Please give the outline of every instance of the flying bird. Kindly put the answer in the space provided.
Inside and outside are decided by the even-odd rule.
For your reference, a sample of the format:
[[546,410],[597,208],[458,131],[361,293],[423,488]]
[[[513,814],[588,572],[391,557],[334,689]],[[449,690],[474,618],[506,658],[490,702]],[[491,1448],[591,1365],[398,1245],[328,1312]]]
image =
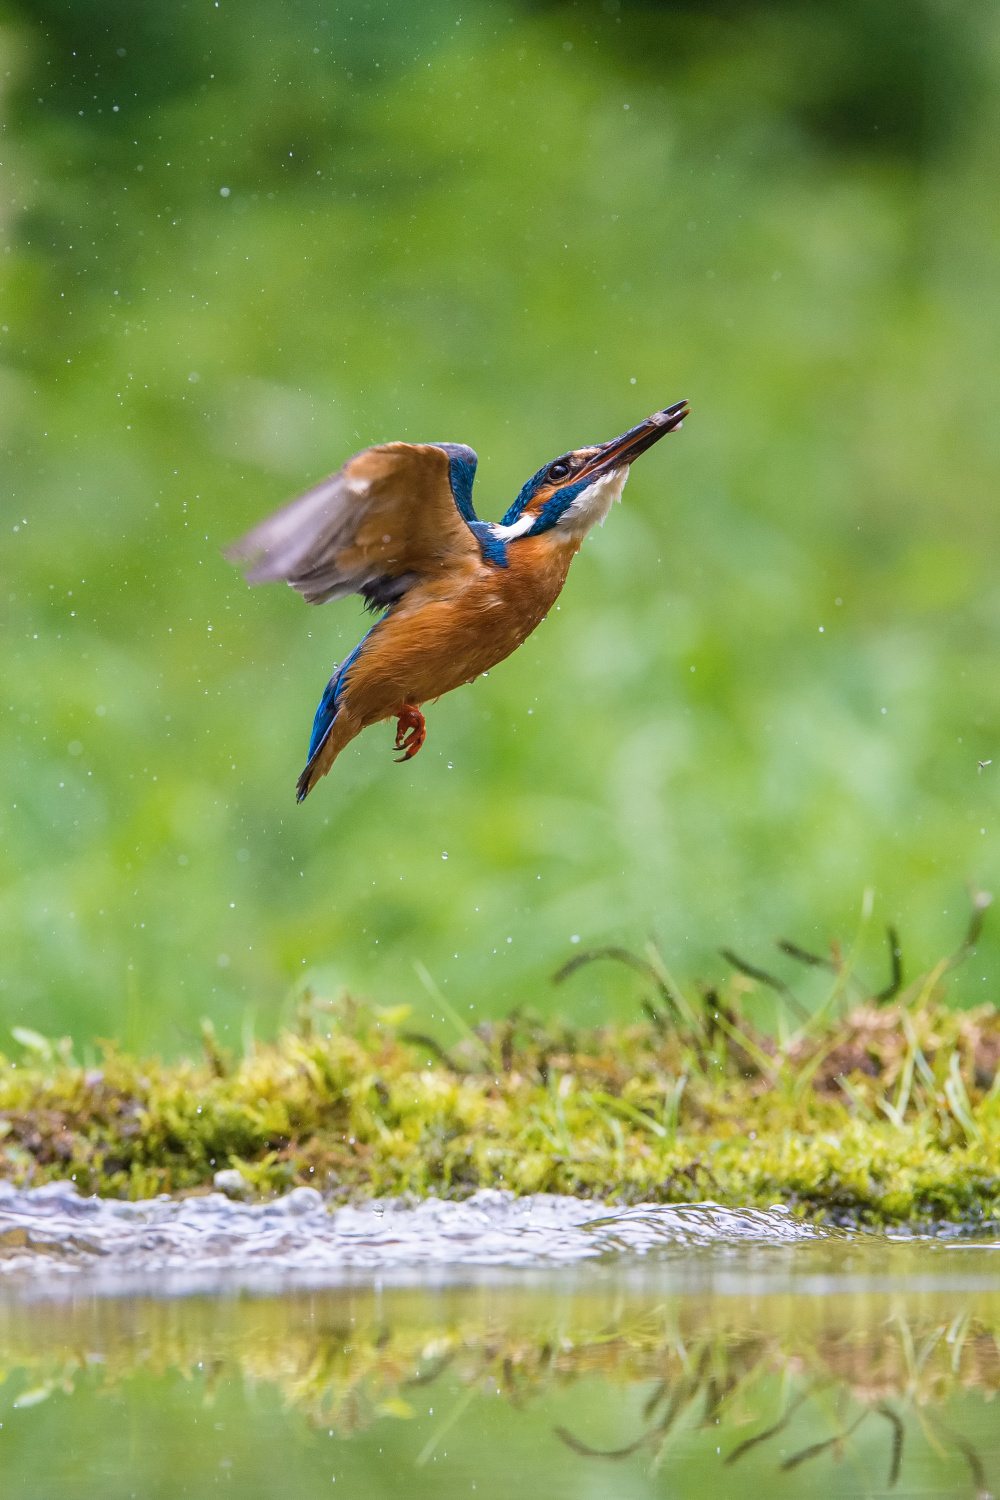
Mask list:
[[689,406],[681,400],[610,441],[569,452],[546,464],[525,484],[499,524],[478,520],[471,500],[478,455],[469,447],[452,443],[385,443],[358,452],[337,472],[256,526],[226,551],[228,560],[248,565],[245,577],[252,584],[285,580],[314,605],[358,594],[380,618],[332,675],[316,711],[306,765],[297,782],[297,802],[304,799],[350,741],[371,724],[397,719],[396,747],[407,761],[423,746],[427,728],[420,707],[489,670],[521,645],[551,609],[565,582],[571,562],[594,523],[603,523],[625,484],[631,463],[667,433],[679,429]]

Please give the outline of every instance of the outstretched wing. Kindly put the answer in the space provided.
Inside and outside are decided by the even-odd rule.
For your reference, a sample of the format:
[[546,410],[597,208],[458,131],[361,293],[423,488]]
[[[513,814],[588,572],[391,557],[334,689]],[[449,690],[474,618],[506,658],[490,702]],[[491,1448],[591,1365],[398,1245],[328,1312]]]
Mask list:
[[[285,580],[297,589],[309,604],[320,604],[358,592],[378,608],[393,603],[417,580],[441,576],[442,571],[480,559],[478,540],[461,514],[451,482],[451,457],[444,447],[393,442],[364,450],[347,461],[338,472],[272,515],[225,551],[229,561],[250,564],[245,576],[251,584]],[[462,448],[463,466],[475,468],[475,454]]]

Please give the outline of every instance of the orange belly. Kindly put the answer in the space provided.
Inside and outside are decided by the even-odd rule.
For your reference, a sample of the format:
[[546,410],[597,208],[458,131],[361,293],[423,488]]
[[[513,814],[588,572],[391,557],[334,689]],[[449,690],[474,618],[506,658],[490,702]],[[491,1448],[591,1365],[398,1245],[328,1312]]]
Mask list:
[[422,704],[472,680],[510,655],[536,628],[561,592],[575,548],[563,546],[530,549],[541,556],[530,557],[528,544],[522,543],[507,569],[485,566],[475,572],[461,589],[438,597],[433,587],[413,589],[396,609],[374,628],[345,680],[343,705],[362,728],[395,715],[402,703]]
[[338,710],[326,738],[299,781],[300,796],[307,794],[352,739],[371,724],[398,717],[405,704],[420,705],[466,683],[506,658],[530,636],[559,596],[580,540],[564,540],[549,532],[537,538],[523,538],[508,550],[508,568],[480,564],[459,580],[415,586],[370,632],[345,676],[338,698]]

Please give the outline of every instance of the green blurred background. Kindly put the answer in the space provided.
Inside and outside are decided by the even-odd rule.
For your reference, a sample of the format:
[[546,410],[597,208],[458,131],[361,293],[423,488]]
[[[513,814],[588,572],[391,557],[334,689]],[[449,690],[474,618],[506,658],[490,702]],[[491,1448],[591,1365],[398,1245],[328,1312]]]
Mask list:
[[[7,468],[3,505],[2,1022],[177,1051],[190,1046],[203,1013],[230,1033],[272,1031],[297,987],[335,985],[439,1015],[412,967],[418,959],[464,1015],[498,1014],[521,1000],[593,1019],[634,1013],[635,991],[596,970],[554,994],[547,977],[579,940],[642,943],[654,932],[679,975],[721,974],[720,943],[767,962],[777,934],[814,946],[854,931],[866,886],[876,891],[865,963],[885,969],[884,922],[898,921],[910,971],[954,945],[967,917],[966,881],[996,881],[1000,627],[1000,377],[1000,13],[982,0],[790,0],[790,4],[308,0],[9,0],[0,29],[4,189],[0,206],[0,446]],[[479,513],[497,519],[530,472],[566,448],[604,439],[680,396],[693,401],[692,420],[635,467],[622,506],[581,552],[557,611],[513,659],[430,710],[427,747],[405,768],[392,763],[390,726],[366,732],[302,808],[293,804],[313,711],[328,676],[365,627],[355,601],[309,611],[288,589],[249,590],[219,552],[241,529],[365,444],[396,438],[467,441],[480,452]],[[965,1003],[995,996],[1000,939],[988,933],[959,985]]]

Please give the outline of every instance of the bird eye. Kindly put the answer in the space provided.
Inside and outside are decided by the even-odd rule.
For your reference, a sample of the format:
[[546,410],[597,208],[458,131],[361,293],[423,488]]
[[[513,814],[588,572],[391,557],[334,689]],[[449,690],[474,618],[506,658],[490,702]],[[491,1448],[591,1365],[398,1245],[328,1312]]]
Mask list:
[[570,467],[568,463],[564,461],[558,461],[551,465],[548,472],[548,478],[557,480],[565,478],[570,473]]

